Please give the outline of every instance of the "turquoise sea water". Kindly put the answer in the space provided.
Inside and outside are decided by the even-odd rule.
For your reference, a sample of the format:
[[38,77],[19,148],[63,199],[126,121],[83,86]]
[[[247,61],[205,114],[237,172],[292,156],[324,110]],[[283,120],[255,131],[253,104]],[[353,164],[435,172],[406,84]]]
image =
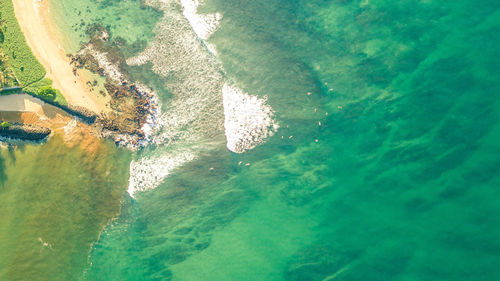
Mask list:
[[[267,103],[274,108],[280,128],[266,143],[249,152],[238,154],[229,152],[223,144],[215,143],[206,148],[204,138],[195,138],[197,130],[185,129],[196,141],[174,144],[178,147],[202,151],[195,158],[172,171],[155,189],[136,193],[134,199],[124,195],[121,215],[108,226],[93,246],[87,263],[74,267],[81,270],[70,277],[77,280],[500,280],[500,174],[500,124],[499,48],[500,4],[496,1],[456,1],[452,3],[432,1],[231,1],[208,0],[197,12],[204,14],[219,12],[223,15],[220,27],[207,41],[217,47],[216,66],[206,66],[208,70],[219,68],[227,79],[249,94],[267,98]],[[166,18],[135,1],[74,0],[94,12],[113,16],[129,6],[130,16],[109,18],[112,36],[125,36],[130,47],[122,51],[128,56],[137,55],[145,44],[134,41],[135,36],[150,43],[161,30],[154,25],[181,12],[180,5],[173,5]],[[150,63],[139,67],[129,66],[128,73],[157,90],[166,109],[175,96],[197,94],[183,87],[183,81],[155,74]],[[206,57],[191,50],[171,61],[182,71],[200,68],[193,63]],[[174,156],[168,145],[159,145],[135,154],[134,160]],[[173,27],[165,46],[176,51],[178,41],[184,26]],[[79,20],[78,10],[71,12],[71,1],[52,1],[53,9],[68,9],[67,17]],[[192,102],[184,107],[185,112],[194,111]],[[125,157],[112,163],[129,163]],[[18,262],[6,254],[7,263]],[[39,260],[41,266],[55,261]],[[134,30],[119,27],[134,24]],[[15,207],[3,204],[7,212]],[[6,267],[0,262],[0,275]],[[154,32],[143,36],[143,29]]]

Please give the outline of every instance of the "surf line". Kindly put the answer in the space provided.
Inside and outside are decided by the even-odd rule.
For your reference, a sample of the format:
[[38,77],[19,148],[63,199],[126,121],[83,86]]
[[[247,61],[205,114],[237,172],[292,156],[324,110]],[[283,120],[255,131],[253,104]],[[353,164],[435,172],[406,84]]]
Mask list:
[[129,194],[133,197],[136,192],[156,188],[175,169],[195,159],[201,154],[211,151],[225,142],[227,149],[235,153],[243,153],[254,148],[263,143],[278,130],[279,124],[274,119],[274,111],[265,98],[247,94],[228,79],[223,68],[217,60],[215,47],[207,41],[220,24],[222,17],[220,13],[201,15],[197,12],[200,0],[148,0],[144,3],[164,12],[164,16],[155,27],[155,38],[149,46],[136,56],[127,59],[127,64],[134,66],[151,62],[153,71],[161,77],[173,77],[180,82],[167,84],[167,90],[175,94],[168,103],[162,105],[162,113],[159,118],[153,142],[157,147],[154,152],[144,155],[130,164]]
[[[271,136],[278,130],[279,126],[277,122],[273,119],[274,113],[273,108],[266,104],[267,97],[261,98],[245,93],[235,85],[224,83],[222,90],[225,121],[225,133],[227,141],[227,147],[231,152],[240,153],[253,149],[264,142],[265,139]],[[222,14],[218,13],[202,15],[197,13],[198,8],[202,3],[198,0],[180,0],[183,10],[183,15],[189,22],[192,28],[198,37],[214,55],[217,55],[215,46],[207,42],[210,37],[218,28],[222,19]]]

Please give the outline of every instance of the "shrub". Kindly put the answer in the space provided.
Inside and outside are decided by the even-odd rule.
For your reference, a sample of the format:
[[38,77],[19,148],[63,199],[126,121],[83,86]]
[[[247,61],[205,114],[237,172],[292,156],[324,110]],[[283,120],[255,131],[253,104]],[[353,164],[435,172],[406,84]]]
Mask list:
[[44,99],[51,101],[54,101],[56,97],[57,93],[55,89],[50,86],[45,86],[41,88],[40,89],[38,92],[38,96],[39,96]]
[[[42,98],[39,94],[39,90],[40,92],[42,88],[50,87],[51,88],[52,83],[52,79],[45,78],[24,88],[23,89],[24,92],[31,95],[36,96],[38,96]],[[55,99],[51,101],[53,101],[61,105],[66,105],[68,104],[66,100],[62,94],[59,90],[55,89],[56,95]]]
[[45,78],[41,80],[31,84],[25,87],[23,87],[23,91],[29,94],[34,95],[38,95],[39,90],[44,87],[47,86],[51,86],[53,82],[52,80],[48,78]]
[[8,128],[12,125],[8,122],[6,121],[2,122],[1,122],[0,126],[3,128]]

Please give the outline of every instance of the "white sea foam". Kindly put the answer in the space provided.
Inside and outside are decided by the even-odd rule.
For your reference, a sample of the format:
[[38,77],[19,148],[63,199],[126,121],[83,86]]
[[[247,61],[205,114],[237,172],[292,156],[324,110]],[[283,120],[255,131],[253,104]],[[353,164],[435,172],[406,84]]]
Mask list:
[[75,130],[77,125],[77,121],[74,119],[73,119],[67,123],[63,128],[64,134],[64,141],[66,141],[66,142],[71,140],[71,135]]
[[206,42],[206,46],[209,51],[215,56],[217,56],[217,54],[218,54],[216,49],[216,45],[212,43]]
[[141,141],[145,143],[143,145],[151,143],[154,134],[159,125],[158,120],[162,114],[160,101],[157,94],[149,88],[141,83],[137,82],[135,84],[136,89],[143,95],[147,97],[151,105],[148,109],[148,113],[147,118],[145,122],[141,128],[144,134],[144,139]]
[[181,4],[183,8],[183,14],[187,20],[188,20],[194,31],[200,39],[206,40],[215,32],[219,25],[222,18],[222,14],[218,13],[212,14],[206,14],[202,15],[197,13],[198,8],[201,3],[197,0],[180,0]]
[[189,151],[177,151],[167,156],[154,157],[147,159],[148,158],[143,158],[137,161],[132,161],[130,165],[130,174],[128,192],[132,198],[137,191],[144,191],[155,188],[177,167],[196,158],[195,154]]
[[137,66],[142,65],[146,63],[150,60],[150,56],[149,52],[142,52],[142,53],[134,57],[128,58],[126,61],[127,64],[131,66]]
[[222,89],[223,95],[225,119],[225,133],[227,140],[227,148],[236,153],[241,153],[254,148],[265,141],[266,138],[273,135],[280,126],[273,119],[274,113],[271,107],[266,104],[266,98],[260,98],[246,94],[241,90],[236,87],[225,84]]
[[52,250],[52,245],[49,243],[45,241],[40,237],[38,237],[38,241],[40,242],[42,247],[48,248]]
[[146,3],[164,12],[164,17],[155,27],[155,40],[141,54],[126,61],[130,65],[140,65],[150,61],[153,65],[152,70],[157,74],[164,77],[170,77],[172,82],[165,84],[166,89],[174,95],[168,102],[162,105],[163,114],[158,114],[153,129],[154,133],[150,141],[158,146],[154,151],[154,155],[146,155],[131,164],[129,187],[130,194],[155,188],[170,174],[173,169],[195,159],[199,155],[223,144],[224,120],[221,90],[224,79],[216,60],[207,50],[180,9],[180,5],[170,5],[180,3],[166,0],[158,1],[149,0]]
[[120,82],[125,79],[124,78],[118,67],[109,61],[106,54],[97,50],[90,45],[83,50],[83,52],[89,52],[96,60],[99,66],[104,69],[105,74],[116,82]]
[[127,59],[127,65],[141,65],[151,61],[153,71],[160,76],[168,77],[164,85],[173,96],[162,108],[163,113],[157,115],[151,142],[157,145],[153,155],[144,156],[130,165],[129,193],[133,196],[137,192],[155,188],[177,167],[197,158],[201,154],[225,145],[232,151],[240,153],[251,149],[262,143],[277,130],[278,126],[273,119],[273,111],[264,98],[260,98],[244,93],[235,86],[229,85],[222,68],[214,55],[216,54],[215,46],[206,41],[217,28],[222,17],[219,13],[208,15],[197,14],[198,7],[201,3],[197,0],[145,0],[144,3],[164,12],[164,16],[155,27],[155,40],[137,56]]
[[[150,106],[146,109],[148,113],[145,122],[141,128],[144,134],[144,138],[138,139],[137,136],[132,136],[128,134],[116,134],[115,132],[107,131],[102,132],[103,136],[112,137],[115,142],[132,150],[136,150],[150,143],[156,127],[158,126],[157,122],[158,118],[161,114],[161,107],[156,93],[146,86],[138,82],[134,82],[133,84],[142,97],[148,99]],[[106,53],[97,50],[91,45],[87,45],[82,51],[82,53],[88,53],[95,59],[99,67],[103,69],[105,74],[117,84],[130,84],[130,83],[121,72],[118,66],[109,60]]]
[[65,135],[68,135],[72,133],[76,127],[77,125],[77,121],[74,119],[73,119],[67,123],[63,128]]

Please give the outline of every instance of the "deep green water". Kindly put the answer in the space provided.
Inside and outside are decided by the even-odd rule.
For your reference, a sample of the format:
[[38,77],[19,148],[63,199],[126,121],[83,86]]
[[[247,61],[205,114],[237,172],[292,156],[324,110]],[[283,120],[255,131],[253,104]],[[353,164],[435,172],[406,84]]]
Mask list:
[[[331,1],[207,0],[200,13],[220,12],[223,16],[221,26],[208,41],[216,46],[218,59],[226,77],[249,94],[268,97],[267,103],[274,108],[281,129],[266,143],[245,154],[232,154],[222,144],[206,150],[201,143],[179,143],[203,151],[193,160],[176,169],[156,189],[137,193],[134,200],[125,195],[121,215],[108,226],[92,249],[88,264],[82,260],[88,250],[77,241],[63,235],[60,256],[75,255],[74,271],[66,271],[51,259],[32,259],[34,255],[13,255],[14,251],[39,251],[38,241],[23,240],[23,231],[38,232],[41,226],[27,223],[25,217],[40,214],[8,199],[4,182],[11,183],[10,196],[21,196],[23,184],[11,180],[18,170],[30,174],[20,160],[12,165],[9,154],[16,153],[23,159],[55,159],[64,167],[64,163],[81,164],[69,156],[52,158],[46,145],[13,152],[2,150],[0,171],[2,212],[15,215],[2,217],[10,232],[0,232],[1,241],[0,280],[13,267],[20,276],[35,276],[22,266],[31,264],[54,269],[52,280],[411,280],[500,280],[500,123],[500,78],[499,65],[500,3],[496,1]],[[107,16],[113,36],[123,36],[132,45],[136,37],[150,42],[155,33],[147,33],[162,17],[149,8],[141,9],[138,1],[53,0],[54,10],[89,3],[90,14],[114,15],[130,6],[128,17]],[[178,93],[170,91],[178,81],[155,75],[149,64],[128,70],[139,79],[149,77],[147,83],[160,93],[164,107]],[[59,207],[75,215],[89,212],[87,204],[98,207],[117,200],[95,193],[95,201]],[[95,240],[95,234],[82,232],[77,219],[66,217],[57,226],[64,233],[81,233],[83,241]],[[135,160],[154,157],[172,157],[168,147],[159,146],[146,149],[134,156]],[[128,163],[127,153],[116,151],[118,159],[102,163],[114,171]],[[56,204],[53,198],[23,196],[23,204]],[[103,179],[90,177],[86,185],[72,184],[71,190],[89,189]],[[54,174],[53,181],[66,182],[68,178],[63,172]],[[123,53],[138,53],[142,43],[136,43]],[[180,58],[172,63],[190,65],[194,60]],[[33,187],[48,189],[52,183],[40,182]],[[119,173],[118,182],[127,180],[127,173]],[[77,18],[79,10],[67,14],[69,18]],[[78,31],[67,35],[78,39]],[[131,22],[135,29],[125,29]],[[20,222],[24,228],[13,227]]]

